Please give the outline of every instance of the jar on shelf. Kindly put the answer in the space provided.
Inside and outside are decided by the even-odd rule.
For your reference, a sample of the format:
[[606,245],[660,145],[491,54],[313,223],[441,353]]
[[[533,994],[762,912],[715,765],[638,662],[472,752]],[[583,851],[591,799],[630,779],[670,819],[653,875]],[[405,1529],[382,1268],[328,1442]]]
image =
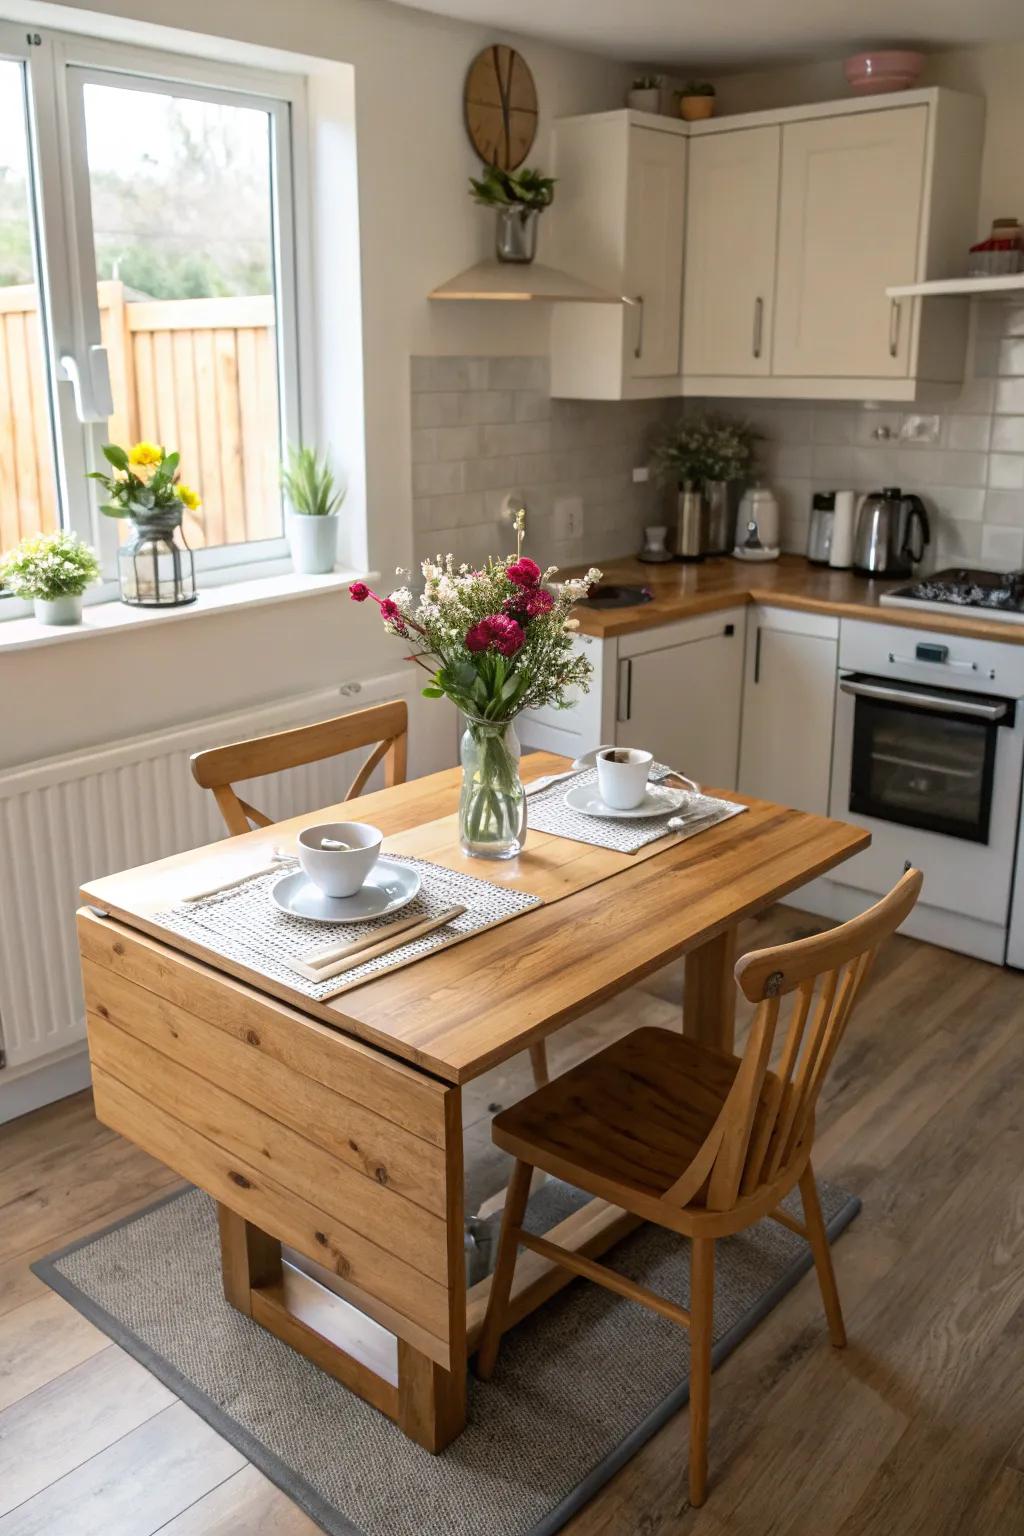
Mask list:
[[1012,275],[1021,271],[1024,264],[1024,232],[1017,218],[1000,218],[993,221],[990,237],[970,248],[968,270],[968,277],[987,277]]
[[181,529],[181,511],[170,508],[155,513],[144,521],[140,519],[132,519],[132,535],[118,550],[118,569],[121,600],[129,605],[144,607],[174,607],[192,603],[197,597],[194,558]]

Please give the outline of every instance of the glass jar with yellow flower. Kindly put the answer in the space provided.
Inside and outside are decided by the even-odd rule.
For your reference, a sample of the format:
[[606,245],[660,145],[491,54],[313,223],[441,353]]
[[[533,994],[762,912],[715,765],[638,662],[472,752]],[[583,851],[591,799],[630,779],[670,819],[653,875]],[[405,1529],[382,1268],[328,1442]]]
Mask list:
[[93,472],[90,477],[103,485],[107,498],[99,509],[107,516],[131,519],[133,532],[117,552],[121,599],[132,606],[169,607],[191,603],[196,597],[194,558],[182,530],[183,510],[197,512],[201,505],[199,495],[178,478],[179,455],[149,441],[140,441],[127,450],[115,444],[105,444],[102,451],[113,473]]

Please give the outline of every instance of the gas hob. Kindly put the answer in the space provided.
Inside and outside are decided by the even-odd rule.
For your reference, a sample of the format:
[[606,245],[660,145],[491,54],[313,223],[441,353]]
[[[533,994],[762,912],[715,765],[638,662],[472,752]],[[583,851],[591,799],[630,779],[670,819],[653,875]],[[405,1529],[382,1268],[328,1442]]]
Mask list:
[[1010,623],[1024,624],[1024,570],[1006,573],[964,568],[950,568],[911,582],[880,596],[880,604],[941,613],[966,609],[974,610],[979,617]]

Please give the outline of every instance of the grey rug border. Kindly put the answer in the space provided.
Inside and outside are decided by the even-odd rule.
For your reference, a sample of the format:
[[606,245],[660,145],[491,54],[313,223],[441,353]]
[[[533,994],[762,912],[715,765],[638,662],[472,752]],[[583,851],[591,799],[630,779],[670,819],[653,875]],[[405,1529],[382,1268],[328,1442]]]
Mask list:
[[[324,1499],[262,1442],[215,1403],[172,1365],[55,1268],[62,1259],[191,1193],[195,1187],[189,1184],[29,1265],[32,1272],[154,1375],[260,1470],[330,1536],[366,1536],[365,1532]],[[610,1452],[588,1472],[564,1499],[523,1536],[555,1536],[689,1399],[688,1378],[678,1385]],[[808,1248],[750,1310],[712,1348],[712,1368],[716,1369],[813,1266],[813,1256]],[[859,1197],[851,1194],[826,1226],[832,1243],[863,1209]]]

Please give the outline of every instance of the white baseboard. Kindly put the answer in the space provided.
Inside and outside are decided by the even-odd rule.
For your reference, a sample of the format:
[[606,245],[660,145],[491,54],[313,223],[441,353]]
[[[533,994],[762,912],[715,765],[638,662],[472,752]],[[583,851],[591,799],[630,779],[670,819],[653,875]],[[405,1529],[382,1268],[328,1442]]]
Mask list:
[[[1002,966],[1005,961],[1006,934],[1001,927],[920,902],[899,930],[907,936]],[[865,911],[879,899],[877,894],[821,878],[791,893],[783,903],[840,922],[849,920]]]
[[6,1072],[0,1073],[0,1124],[5,1124],[44,1106],[76,1093],[90,1086],[91,1078],[88,1054],[83,1041],[81,1046],[55,1060],[24,1069],[13,1075]]

